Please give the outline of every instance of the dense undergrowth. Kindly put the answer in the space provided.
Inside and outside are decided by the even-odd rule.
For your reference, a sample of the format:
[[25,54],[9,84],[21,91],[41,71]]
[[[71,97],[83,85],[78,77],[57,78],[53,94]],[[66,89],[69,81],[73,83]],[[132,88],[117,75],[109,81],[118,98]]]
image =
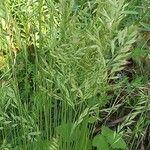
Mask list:
[[135,150],[146,150],[150,149],[150,82],[150,69],[149,65],[150,61],[150,10],[150,4],[148,0],[58,0],[6,0],[0,2],[0,15],[1,19],[0,38],[0,138],[0,149],[5,150],[109,150],[124,149]]

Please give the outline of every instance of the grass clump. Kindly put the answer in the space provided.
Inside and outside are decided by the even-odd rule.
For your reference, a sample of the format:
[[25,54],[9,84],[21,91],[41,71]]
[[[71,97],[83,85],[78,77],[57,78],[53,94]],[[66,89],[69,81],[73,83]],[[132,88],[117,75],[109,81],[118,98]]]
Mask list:
[[[1,21],[0,44],[1,48],[0,59],[1,66],[0,79],[0,100],[0,137],[1,149],[19,149],[72,150],[91,150],[95,148],[102,150],[99,140],[106,149],[138,149],[142,147],[148,147],[147,134],[149,130],[149,69],[144,68],[149,60],[149,47],[144,45],[139,39],[144,36],[139,36],[139,26],[147,24],[143,28],[147,27],[148,8],[144,11],[138,10],[140,2],[130,3],[126,0],[101,0],[79,1],[71,0],[51,1],[41,0],[37,1],[23,0],[6,0],[1,3]],[[144,0],[141,6],[150,3]],[[143,57],[143,51],[148,52]],[[110,134],[112,141],[107,138]],[[128,64],[130,59],[132,59],[132,63]],[[130,9],[135,7],[135,12]],[[142,72],[146,69],[146,75]]]

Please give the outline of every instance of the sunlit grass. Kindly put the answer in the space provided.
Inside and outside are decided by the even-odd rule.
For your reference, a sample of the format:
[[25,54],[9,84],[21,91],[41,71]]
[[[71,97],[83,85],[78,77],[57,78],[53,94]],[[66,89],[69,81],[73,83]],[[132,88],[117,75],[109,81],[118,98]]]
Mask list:
[[[133,45],[136,42],[138,34],[138,25],[132,21],[129,25],[125,22],[127,15],[134,13],[129,8],[126,0],[114,1],[109,0],[85,1],[71,1],[73,0],[49,1],[42,0],[36,1],[23,0],[13,1],[7,0],[1,4],[1,22],[0,45],[2,56],[0,54],[0,68],[5,62],[5,66],[1,69],[0,76],[0,137],[1,149],[20,149],[71,150],[92,150],[92,145],[93,137],[99,133],[101,125],[107,125],[107,119],[114,113],[121,114],[116,116],[126,116],[116,128],[112,128],[119,136],[125,140],[129,148],[135,149],[135,143],[143,137],[149,124],[147,119],[149,108],[149,88],[147,83],[149,79],[142,76],[139,72],[136,77],[135,68],[130,69],[134,77],[132,82],[127,81],[129,77],[125,73],[121,74],[124,69],[128,59],[132,56],[131,49],[135,49]],[[136,117],[140,117],[134,129],[131,124],[135,124]],[[108,114],[103,117],[103,112]]]

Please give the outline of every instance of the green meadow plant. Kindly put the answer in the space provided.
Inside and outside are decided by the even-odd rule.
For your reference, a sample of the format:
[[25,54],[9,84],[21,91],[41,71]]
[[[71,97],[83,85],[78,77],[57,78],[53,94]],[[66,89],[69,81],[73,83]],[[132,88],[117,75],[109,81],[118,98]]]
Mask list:
[[[114,98],[116,94],[120,95],[121,90],[125,89],[125,100],[121,105],[127,104],[132,105],[130,101],[132,93],[129,88],[135,89],[135,92],[138,87],[132,88],[123,76],[119,76],[129,58],[133,56],[131,50],[137,38],[138,30],[137,24],[132,23],[126,26],[125,20],[128,14],[134,14],[129,9],[129,3],[125,0],[80,0],[10,0],[0,1],[0,16],[1,20],[0,29],[0,86],[0,149],[11,150],[91,150],[95,148],[99,150],[120,149],[128,149],[128,144],[130,141],[126,140],[127,135],[130,135],[129,130],[123,130],[128,123],[134,119],[133,114],[138,111],[148,107],[147,100],[141,101],[145,98],[143,86],[140,89],[140,96],[135,97],[138,99],[136,106],[123,123],[115,129],[109,129],[106,125],[101,127],[101,133],[95,134],[98,124],[101,120],[102,110],[104,113],[108,109],[110,113],[115,111],[116,106],[110,108],[112,103],[117,101]],[[139,119],[138,124],[134,130],[134,134],[138,134],[138,126],[143,132],[143,127]],[[142,85],[143,81],[137,79],[132,85]],[[141,118],[146,114],[148,109],[146,109]],[[138,108],[142,105],[144,107]]]

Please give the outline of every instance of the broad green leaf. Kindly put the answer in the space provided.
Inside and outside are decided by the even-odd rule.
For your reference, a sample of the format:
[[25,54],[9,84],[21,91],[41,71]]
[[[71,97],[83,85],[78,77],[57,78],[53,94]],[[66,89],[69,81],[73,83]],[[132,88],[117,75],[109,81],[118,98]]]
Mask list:
[[101,130],[102,130],[102,135],[106,137],[106,138],[110,136],[113,140],[114,132],[114,131],[107,127],[103,126]]
[[126,149],[127,147],[127,146],[125,142],[122,138],[117,135],[115,138],[115,142],[111,145],[113,149]]
[[61,125],[56,128],[58,129],[56,129],[58,134],[64,139],[62,140],[68,141],[70,139],[71,131],[71,130],[73,126],[71,123],[65,123],[61,124]]
[[93,146],[97,147],[98,150],[110,150],[109,147],[109,146],[104,136],[102,135],[98,135],[94,137],[93,142],[92,141]]
[[103,126],[102,129],[102,135],[106,138],[108,142],[111,146],[112,148],[117,149],[126,149],[127,147],[126,143],[125,142],[120,136],[120,135],[115,132],[107,127]]

